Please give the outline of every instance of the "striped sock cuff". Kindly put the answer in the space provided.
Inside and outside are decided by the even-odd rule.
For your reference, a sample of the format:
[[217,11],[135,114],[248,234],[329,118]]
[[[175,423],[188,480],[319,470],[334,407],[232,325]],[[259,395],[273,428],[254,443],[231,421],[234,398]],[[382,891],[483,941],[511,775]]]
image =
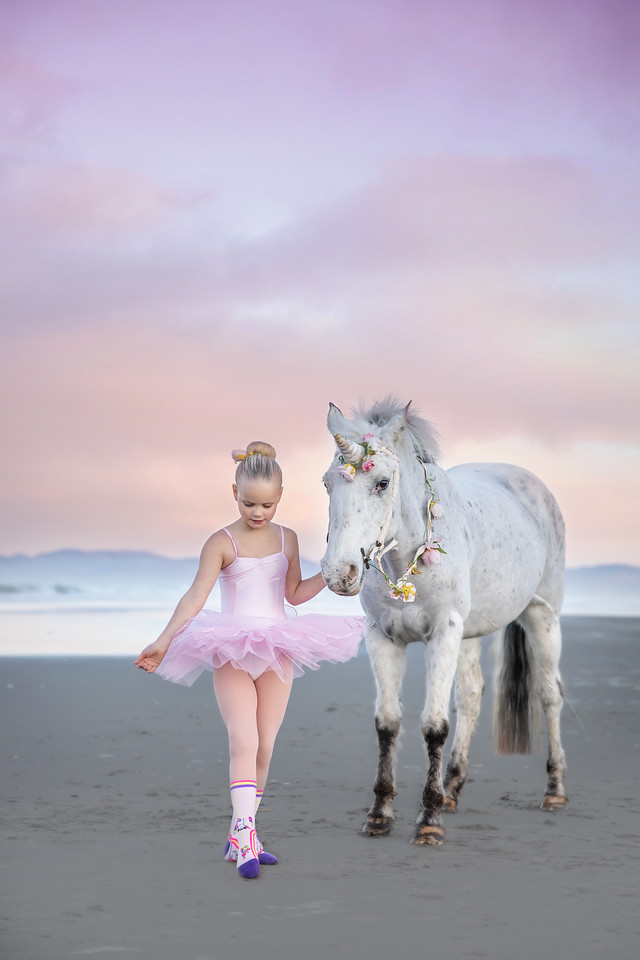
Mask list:
[[257,784],[255,780],[238,780],[230,783],[230,789],[232,790],[240,788],[245,788],[249,787],[252,788],[256,788]]

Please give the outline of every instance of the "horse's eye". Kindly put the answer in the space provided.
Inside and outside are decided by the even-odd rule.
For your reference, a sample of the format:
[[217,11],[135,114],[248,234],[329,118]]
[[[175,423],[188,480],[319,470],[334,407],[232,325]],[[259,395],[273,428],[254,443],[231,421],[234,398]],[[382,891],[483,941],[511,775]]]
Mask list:
[[388,488],[390,482],[388,478],[380,479],[376,485],[376,492],[380,492]]

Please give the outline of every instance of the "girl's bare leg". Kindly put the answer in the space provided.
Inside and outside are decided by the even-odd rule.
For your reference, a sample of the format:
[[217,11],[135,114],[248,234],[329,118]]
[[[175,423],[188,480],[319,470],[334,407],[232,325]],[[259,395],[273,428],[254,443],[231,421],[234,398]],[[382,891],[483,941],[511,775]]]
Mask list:
[[[258,750],[256,767],[257,773],[257,791],[256,815],[267,779],[275,740],[284,717],[291,690],[292,681],[284,682],[272,671],[267,671],[255,680],[258,696],[257,715],[258,737]],[[277,863],[277,857],[263,850],[259,842],[260,851],[259,855],[260,863],[269,864]]]
[[239,875],[248,880],[259,876],[259,862],[260,850],[255,829],[256,786],[256,760],[258,741],[256,714],[257,710],[257,693],[254,682],[249,675],[228,664],[214,671],[214,687],[219,708],[228,733],[230,761],[229,765],[230,789],[233,811],[231,828],[224,858],[237,861]]
[[276,737],[283,720],[291,691],[292,681],[284,682],[271,670],[267,670],[255,680],[255,687],[257,694],[257,704],[256,717],[258,737],[258,746],[256,760],[256,778],[258,791],[264,791]]
[[227,729],[229,742],[229,776],[231,782],[248,779],[256,781],[256,762],[258,750],[258,728],[257,717],[258,695],[256,685],[249,675],[227,663],[223,666],[214,670],[213,684],[218,705],[224,723]]
[[[214,687],[220,712],[228,732],[230,759],[230,781],[233,785],[242,780],[256,780],[261,795],[266,781],[276,736],[283,720],[291,689],[291,681],[283,683],[273,671],[268,671],[254,681],[249,675],[228,664],[214,671]],[[256,835],[257,851],[260,863],[277,864],[277,859],[271,854],[264,852]],[[225,851],[225,859],[238,860],[231,837],[234,831],[235,815],[230,826],[230,838]],[[233,786],[232,795],[238,795],[237,786]]]

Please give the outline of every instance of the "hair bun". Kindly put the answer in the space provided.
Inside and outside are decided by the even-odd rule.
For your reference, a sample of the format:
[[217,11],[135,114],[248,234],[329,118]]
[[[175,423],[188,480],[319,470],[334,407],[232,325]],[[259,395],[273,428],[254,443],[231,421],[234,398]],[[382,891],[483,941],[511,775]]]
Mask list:
[[255,455],[259,455],[273,459],[276,459],[276,452],[273,446],[263,441],[253,441],[247,446],[246,455],[248,456]]
[[249,457],[257,455],[263,456],[272,459],[276,459],[276,451],[270,444],[260,441],[254,441],[248,445],[247,450],[239,449],[234,449],[231,454],[233,459],[236,463],[242,462]]

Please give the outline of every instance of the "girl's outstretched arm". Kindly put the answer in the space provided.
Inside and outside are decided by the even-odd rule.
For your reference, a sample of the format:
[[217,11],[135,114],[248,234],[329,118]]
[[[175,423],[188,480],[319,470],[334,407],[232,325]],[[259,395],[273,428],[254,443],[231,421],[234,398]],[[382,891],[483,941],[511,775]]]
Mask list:
[[173,637],[189,620],[197,615],[203,607],[216,581],[224,562],[225,554],[228,550],[229,539],[223,531],[218,531],[208,539],[202,550],[198,570],[191,586],[179,601],[173,614],[166,627],[155,641],[147,646],[136,660],[135,665],[150,673],[154,671],[163,659],[171,643]]
[[298,539],[294,531],[284,527],[285,533],[285,552],[289,561],[285,587],[285,598],[288,603],[295,605],[303,603],[311,599],[321,592],[326,587],[320,572],[310,578],[303,580],[300,565]]

